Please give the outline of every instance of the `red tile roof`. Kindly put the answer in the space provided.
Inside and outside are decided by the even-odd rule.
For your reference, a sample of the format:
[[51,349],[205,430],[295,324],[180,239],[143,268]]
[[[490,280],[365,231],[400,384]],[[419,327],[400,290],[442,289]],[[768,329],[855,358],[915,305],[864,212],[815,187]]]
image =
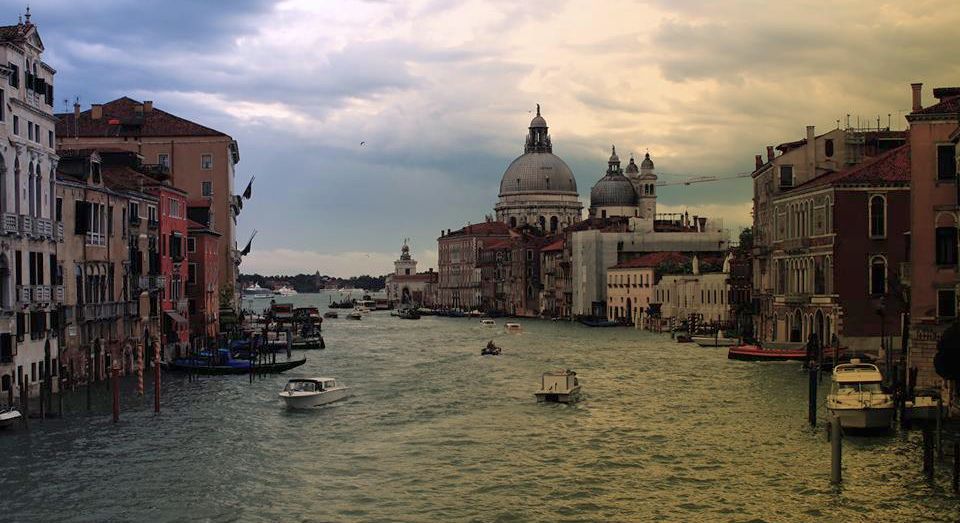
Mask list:
[[954,95],[956,96],[944,97],[938,103],[911,113],[911,115],[928,115],[951,114],[955,114],[960,113],[960,95]]
[[228,137],[223,133],[155,108],[147,112],[138,112],[137,107],[143,104],[126,96],[102,105],[103,116],[95,121],[91,115],[91,110],[81,112],[79,118],[75,118],[74,112],[57,114],[58,121],[56,131],[58,137],[68,138],[77,135],[82,137],[145,136],[171,137],[176,136],[217,136]]
[[562,251],[564,248],[564,239],[559,239],[549,244],[541,249],[541,252],[553,252]]
[[105,185],[110,188],[116,190],[126,190],[140,192],[147,187],[162,187],[171,191],[183,194],[187,194],[186,192],[171,185],[160,181],[146,174],[140,172],[126,165],[110,164],[101,165],[101,172]]
[[492,221],[469,225],[459,230],[453,231],[442,237],[473,235],[483,236],[500,235],[509,235],[510,229],[505,223],[497,221]]
[[878,156],[868,159],[863,162],[845,170],[833,172],[816,178],[798,186],[797,189],[823,186],[834,184],[870,184],[909,183],[911,172],[910,145],[903,145]]
[[512,247],[512,240],[496,240],[488,243],[484,245],[484,249],[493,250],[508,249]]

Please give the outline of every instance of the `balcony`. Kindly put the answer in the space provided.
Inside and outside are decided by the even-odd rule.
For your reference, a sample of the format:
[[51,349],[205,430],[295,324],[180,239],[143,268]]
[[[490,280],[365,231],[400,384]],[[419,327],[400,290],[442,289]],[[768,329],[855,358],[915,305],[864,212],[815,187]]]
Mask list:
[[149,218],[151,219],[148,219],[148,227],[152,229],[155,229],[159,227],[159,223],[158,219],[153,218]]
[[899,269],[899,280],[902,285],[907,287],[911,286],[912,272],[911,262],[901,262]]
[[64,287],[61,285],[57,285],[52,287],[53,291],[53,299],[55,303],[63,304],[64,298]]
[[47,304],[51,302],[52,295],[51,286],[45,285],[37,285],[33,286],[32,295],[32,302],[35,304]]
[[108,320],[116,318],[125,313],[125,303],[114,303],[90,303],[82,306],[82,317],[83,321],[91,321]]
[[31,303],[31,286],[17,286],[17,301],[22,305],[26,305]]
[[187,315],[189,306],[188,299],[186,298],[182,298],[176,301],[176,310],[183,315]]
[[25,215],[19,215],[19,224],[20,234],[25,237],[31,237],[35,236],[34,223],[33,217]]
[[165,280],[164,276],[152,275],[139,276],[138,288],[141,290],[153,291],[161,289],[165,286]]
[[794,292],[785,294],[783,298],[784,303],[791,305],[801,305],[806,304],[810,302],[810,295],[806,293],[800,293]]
[[11,213],[3,213],[0,217],[0,234],[16,235],[19,231],[17,214]]
[[140,225],[141,221],[141,220],[140,216],[133,214],[131,214],[129,218],[129,224],[132,226],[136,226]]
[[138,299],[132,301],[126,302],[125,307],[126,305],[126,315],[132,317],[140,317],[139,303]]
[[37,235],[41,238],[51,240],[55,239],[54,235],[54,231],[53,224],[50,219],[39,218],[35,220],[35,227]]
[[101,233],[87,232],[86,235],[86,245],[91,246],[106,246],[106,235]]

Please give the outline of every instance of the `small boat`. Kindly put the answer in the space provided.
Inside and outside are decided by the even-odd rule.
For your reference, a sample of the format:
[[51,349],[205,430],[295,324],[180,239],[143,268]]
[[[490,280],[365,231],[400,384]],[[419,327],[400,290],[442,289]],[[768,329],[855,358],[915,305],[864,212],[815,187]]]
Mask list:
[[467,314],[468,317],[477,318],[481,317],[484,314],[479,310],[475,309],[470,311]]
[[307,409],[331,403],[346,398],[349,388],[338,384],[334,378],[320,377],[318,378],[300,378],[290,379],[279,396],[283,399],[287,407],[291,409]]
[[331,310],[326,312],[325,312],[323,316],[324,318],[333,319],[337,319],[339,314],[335,311]]
[[578,320],[580,323],[589,327],[614,327],[621,325],[617,322],[612,320],[608,320],[604,318],[595,318],[585,317]]
[[275,294],[279,296],[293,296],[299,294],[296,290],[291,287],[284,285],[275,291]]
[[357,320],[361,320],[363,316],[359,311],[353,310],[345,316],[349,319]]
[[291,345],[292,350],[310,350],[325,349],[325,342],[322,336],[316,334],[303,336],[298,335],[294,335]]
[[[732,347],[728,350],[728,359],[747,361],[804,361],[808,359],[807,353],[806,349],[774,349],[764,348],[757,345],[743,344]],[[831,364],[834,357],[834,353],[837,349],[829,347],[823,349],[823,361]],[[845,357],[843,354],[844,349],[841,348],[838,355],[841,359]]]
[[575,372],[570,370],[559,370],[544,373],[541,378],[541,389],[534,393],[537,398],[538,402],[549,402],[572,403],[579,399],[580,391],[580,386]]
[[522,332],[522,328],[520,324],[516,323],[509,322],[505,324],[505,331],[513,333],[517,333]]
[[355,302],[355,308],[366,314],[376,309],[376,303],[374,300],[366,299],[362,299]]
[[689,335],[685,334],[681,334],[676,336],[676,341],[679,343],[692,343],[693,341],[692,337]]
[[494,327],[496,326],[496,322],[492,319],[482,319],[480,322],[481,326],[486,327]]
[[369,314],[371,311],[368,307],[364,306],[358,304],[358,305],[354,307],[354,312],[360,313],[363,314]]
[[417,320],[421,318],[421,315],[417,309],[413,308],[409,308],[407,309],[400,310],[397,316],[401,319]]
[[481,355],[501,355],[502,349],[493,343],[492,339],[481,351]]
[[253,284],[243,289],[242,293],[242,297],[248,299],[259,299],[270,298],[274,296],[273,290],[261,287],[258,283],[253,283]]
[[827,398],[827,408],[839,419],[841,427],[855,429],[882,429],[889,428],[894,414],[894,403],[893,396],[882,389],[882,374],[876,365],[863,363],[854,358],[851,363],[838,365],[833,369],[831,391]]
[[16,409],[11,408],[9,409],[0,409],[0,429],[9,427],[19,422],[21,422],[23,417],[20,411]]
[[273,363],[257,363],[247,359],[237,359],[232,357],[229,349],[218,349],[218,357],[211,359],[210,353],[201,353],[195,357],[183,358],[177,358],[170,362],[165,363],[167,370],[177,372],[189,372],[202,375],[220,375],[258,373],[279,373],[306,364],[306,359],[284,361]]
[[740,345],[740,339],[733,337],[726,337],[722,330],[713,335],[704,335],[690,336],[691,341],[702,347],[730,347]]

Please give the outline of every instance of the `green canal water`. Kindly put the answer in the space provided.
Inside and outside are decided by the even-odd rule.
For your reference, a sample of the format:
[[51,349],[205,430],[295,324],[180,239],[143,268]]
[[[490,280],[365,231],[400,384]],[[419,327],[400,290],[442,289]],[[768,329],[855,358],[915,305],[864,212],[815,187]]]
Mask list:
[[[162,415],[153,416],[151,393],[139,400],[126,380],[120,424],[111,423],[108,392],[97,390],[88,414],[83,392],[67,398],[64,419],[31,422],[30,428],[0,432],[0,521],[648,521],[955,521],[960,513],[943,466],[934,485],[922,479],[919,433],[844,439],[844,484],[837,490],[829,485],[830,451],[822,426],[815,432],[806,427],[806,376],[795,363],[767,364],[728,361],[724,351],[672,343],[668,336],[623,329],[593,329],[563,322],[524,320],[522,335],[481,327],[477,320],[424,317],[421,321],[404,321],[376,311],[358,322],[344,319],[324,321],[327,350],[308,353],[308,364],[289,374],[249,382],[248,377],[165,378]],[[309,412],[287,412],[276,395],[289,376],[334,376],[354,389],[347,401]],[[586,397],[575,406],[538,405],[533,396],[542,370],[568,367],[578,372]],[[492,337],[505,349],[501,357],[481,357],[478,351]],[[326,304],[327,295],[302,295],[286,301]]]

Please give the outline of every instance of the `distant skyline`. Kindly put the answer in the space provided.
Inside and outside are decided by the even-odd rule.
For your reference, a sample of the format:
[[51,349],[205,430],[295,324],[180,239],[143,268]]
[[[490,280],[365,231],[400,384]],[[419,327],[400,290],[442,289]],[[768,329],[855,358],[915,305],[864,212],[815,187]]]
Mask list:
[[[335,276],[389,273],[406,237],[422,270],[436,266],[436,239],[441,230],[481,221],[493,210],[502,173],[521,149],[534,104],[541,103],[557,154],[572,167],[585,208],[591,186],[602,176],[612,143],[625,158],[649,151],[664,182],[705,175],[726,176],[749,171],[765,146],[803,138],[806,124],[824,132],[850,116],[902,128],[910,105],[910,82],[924,82],[923,103],[930,104],[932,87],[960,84],[960,65],[945,42],[960,26],[960,9],[949,1],[741,3],[684,1],[619,2],[351,1],[338,2],[237,0],[229,3],[180,0],[107,0],[96,2],[44,0],[29,3],[56,77],[56,111],[69,110],[76,96],[84,108],[127,95],[232,135],[240,145],[236,192],[255,174],[254,194],[239,216],[238,241],[242,246],[255,228],[259,233],[240,271],[264,274],[320,273]],[[743,180],[661,188],[658,209],[723,218],[733,237],[750,222],[752,183]],[[19,8],[8,4],[4,23],[15,24]]]

